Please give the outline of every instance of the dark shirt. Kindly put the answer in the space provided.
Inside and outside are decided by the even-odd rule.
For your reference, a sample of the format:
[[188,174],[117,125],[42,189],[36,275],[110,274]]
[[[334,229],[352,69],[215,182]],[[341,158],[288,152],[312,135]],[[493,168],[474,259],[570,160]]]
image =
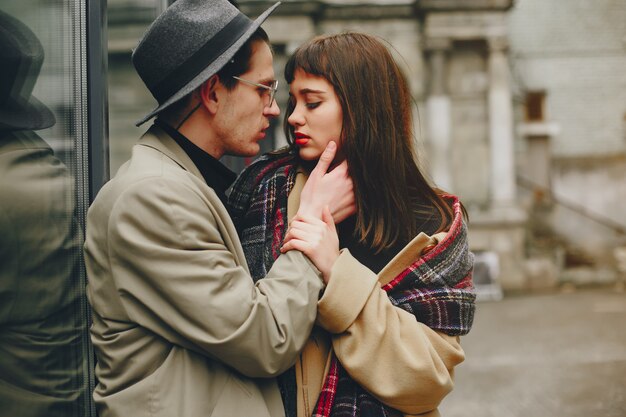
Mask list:
[[226,203],[226,191],[233,183],[237,175],[212,156],[194,144],[182,134],[164,122],[157,119],[154,123],[161,128],[176,141],[179,146],[184,150],[198,169],[208,185],[212,188],[225,206],[228,207]]

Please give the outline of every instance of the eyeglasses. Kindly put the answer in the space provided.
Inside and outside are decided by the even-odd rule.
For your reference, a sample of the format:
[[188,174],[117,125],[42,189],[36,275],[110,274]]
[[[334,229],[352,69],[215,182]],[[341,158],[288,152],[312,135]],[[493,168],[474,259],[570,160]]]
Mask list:
[[272,81],[270,85],[266,85],[253,82],[249,80],[244,79],[237,76],[232,77],[237,80],[245,83],[249,85],[254,86],[265,89],[269,91],[269,102],[267,107],[271,107],[273,105],[276,92],[278,88],[278,80]]

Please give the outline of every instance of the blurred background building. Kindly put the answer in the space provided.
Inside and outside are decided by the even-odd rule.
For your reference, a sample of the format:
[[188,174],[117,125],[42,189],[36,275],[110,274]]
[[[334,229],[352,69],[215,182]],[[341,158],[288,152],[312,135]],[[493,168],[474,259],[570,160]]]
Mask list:
[[[422,161],[437,185],[461,196],[470,213],[470,243],[477,256],[476,280],[484,297],[499,297],[500,289],[515,291],[572,285],[622,282],[617,260],[622,246],[626,245],[626,80],[626,2],[619,0],[338,0],[311,1],[285,0],[265,25],[275,49],[275,71],[281,78],[285,60],[298,45],[318,34],[355,30],[377,35],[387,41],[407,75],[415,102],[415,129]],[[132,69],[130,54],[146,27],[168,4],[167,0],[108,0],[108,82],[111,173],[128,157],[131,147],[141,132],[132,123],[155,103]],[[238,0],[238,5],[247,15],[257,15],[274,2],[263,0]],[[263,144],[266,151],[285,144],[279,121],[275,121],[273,134]],[[284,80],[277,99],[284,110],[287,94]],[[249,161],[232,159],[226,162],[237,171]]]

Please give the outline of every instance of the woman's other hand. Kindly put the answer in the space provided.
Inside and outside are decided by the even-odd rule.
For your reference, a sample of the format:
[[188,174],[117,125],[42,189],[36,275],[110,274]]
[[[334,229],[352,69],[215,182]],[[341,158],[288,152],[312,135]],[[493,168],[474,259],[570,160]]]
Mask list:
[[328,283],[332,267],[339,254],[339,241],[332,215],[327,205],[322,211],[322,220],[310,215],[296,215],[292,221],[287,232],[280,251],[284,253],[290,250],[298,250],[305,254],[321,272],[325,283]]

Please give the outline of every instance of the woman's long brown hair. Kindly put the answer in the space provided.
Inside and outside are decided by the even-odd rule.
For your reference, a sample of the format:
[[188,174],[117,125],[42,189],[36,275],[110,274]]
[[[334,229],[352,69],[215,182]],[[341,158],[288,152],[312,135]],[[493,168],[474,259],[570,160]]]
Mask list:
[[[309,74],[325,78],[332,84],[340,102],[343,112],[343,123],[340,147],[348,162],[349,172],[355,186],[356,214],[356,231],[358,239],[378,252],[397,244],[405,244],[420,232],[419,227],[428,213],[438,212],[441,221],[438,231],[447,229],[453,217],[452,209],[440,196],[441,192],[431,187],[419,168],[415,149],[409,89],[405,78],[386,46],[376,38],[366,34],[351,32],[317,37],[298,48],[286,64],[285,78],[291,85],[296,70],[300,69]],[[291,99],[286,110],[284,129],[290,146],[294,147],[294,130],[286,121],[295,107]]]

